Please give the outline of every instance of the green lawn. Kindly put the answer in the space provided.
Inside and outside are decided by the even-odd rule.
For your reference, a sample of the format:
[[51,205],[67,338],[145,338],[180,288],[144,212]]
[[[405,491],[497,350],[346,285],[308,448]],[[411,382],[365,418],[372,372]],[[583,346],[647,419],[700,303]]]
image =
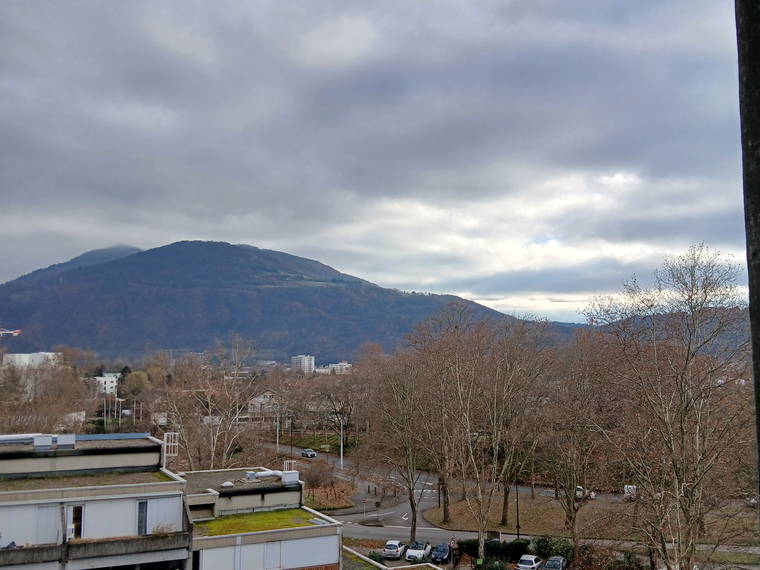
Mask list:
[[194,523],[194,534],[201,536],[216,536],[270,530],[310,526],[314,524],[309,520],[315,517],[310,513],[301,509],[283,509],[274,511],[223,516],[210,521]]

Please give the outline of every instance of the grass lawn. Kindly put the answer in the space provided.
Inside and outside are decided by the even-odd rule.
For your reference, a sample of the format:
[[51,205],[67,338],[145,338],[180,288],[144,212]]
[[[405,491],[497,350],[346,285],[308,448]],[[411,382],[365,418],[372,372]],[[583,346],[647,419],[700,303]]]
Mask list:
[[[588,503],[578,514],[578,528],[580,537],[618,540],[636,540],[641,539],[631,530],[637,517],[636,504],[596,500]],[[520,521],[522,533],[539,535],[570,536],[570,532],[564,527],[564,512],[559,502],[550,497],[538,496],[534,499],[520,494]],[[730,512],[712,512],[707,519],[708,534],[706,542],[719,540],[728,544],[758,544],[757,512],[749,509],[737,508]],[[476,530],[477,526],[464,501],[458,501],[451,505],[452,523],[441,525],[442,516],[441,509],[435,508],[426,512],[425,516],[431,522],[453,530]],[[499,525],[501,514],[501,500],[500,496],[491,509],[489,527],[512,533],[516,533],[514,497],[510,497],[510,508],[507,526]]]
[[305,505],[316,510],[330,510],[346,508],[354,506],[351,499],[356,490],[354,486],[347,481],[338,481],[334,487],[323,487],[312,489],[306,489],[304,500]]
[[377,570],[376,567],[349,553],[343,551],[342,558],[342,563],[344,570]]
[[311,526],[315,523],[309,522],[315,516],[303,509],[285,509],[273,511],[224,516],[210,521],[194,523],[194,536],[216,536],[279,529]]

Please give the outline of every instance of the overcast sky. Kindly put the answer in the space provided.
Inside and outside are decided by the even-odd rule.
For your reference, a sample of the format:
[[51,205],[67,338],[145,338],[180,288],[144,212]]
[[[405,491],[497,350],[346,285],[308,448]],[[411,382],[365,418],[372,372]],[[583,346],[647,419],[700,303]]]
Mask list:
[[459,294],[506,312],[577,321],[589,295],[615,290],[631,273],[648,274],[668,256],[699,240],[744,262],[735,40],[732,3],[712,0],[442,0],[187,2],[3,0],[0,4],[0,282],[96,248],[122,243],[148,248],[183,239],[209,239],[250,244],[306,256],[387,287]]

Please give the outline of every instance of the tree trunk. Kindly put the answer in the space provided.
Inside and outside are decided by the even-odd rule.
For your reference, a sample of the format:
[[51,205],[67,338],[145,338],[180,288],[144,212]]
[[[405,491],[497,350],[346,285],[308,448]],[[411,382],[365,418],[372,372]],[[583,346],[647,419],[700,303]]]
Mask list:
[[503,491],[503,499],[501,519],[500,524],[504,526],[508,525],[509,501],[509,498],[511,487],[509,483],[505,481]]
[[577,513],[575,512],[571,515],[569,512],[566,517],[566,522],[569,517],[571,534],[571,538],[574,552],[577,551],[578,545],[577,520]]
[[[744,202],[748,271],[749,297],[749,315],[753,361],[755,419],[756,442],[760,451],[760,376],[760,68],[757,64],[760,53],[760,4],[755,0],[735,0],[735,7],[738,57],[739,95],[740,107]],[[758,491],[760,491],[760,478],[758,480]]]
[[465,501],[467,497],[466,492],[466,487],[465,482],[463,479],[461,482],[461,500],[464,501]]
[[415,490],[414,486],[407,487],[411,513],[410,536],[410,543],[416,541],[417,519],[417,505],[415,501]]
[[535,499],[536,498],[535,489],[535,462],[531,460],[531,499]]
[[441,497],[443,512],[443,523],[449,523],[451,519],[450,514],[450,502],[448,481],[448,477],[444,469],[439,476],[439,492]]
[[485,528],[480,528],[478,532],[478,559],[485,559]]

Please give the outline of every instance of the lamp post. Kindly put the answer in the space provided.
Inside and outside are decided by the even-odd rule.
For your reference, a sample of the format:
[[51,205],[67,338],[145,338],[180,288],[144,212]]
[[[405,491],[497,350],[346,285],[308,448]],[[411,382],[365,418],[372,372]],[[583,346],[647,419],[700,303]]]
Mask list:
[[343,470],[344,466],[344,454],[343,433],[344,428],[343,423],[343,418],[341,415],[340,422],[340,469]]
[[515,486],[516,508],[516,522],[517,540],[520,540],[520,525],[519,502],[519,490],[517,481],[515,481]]

